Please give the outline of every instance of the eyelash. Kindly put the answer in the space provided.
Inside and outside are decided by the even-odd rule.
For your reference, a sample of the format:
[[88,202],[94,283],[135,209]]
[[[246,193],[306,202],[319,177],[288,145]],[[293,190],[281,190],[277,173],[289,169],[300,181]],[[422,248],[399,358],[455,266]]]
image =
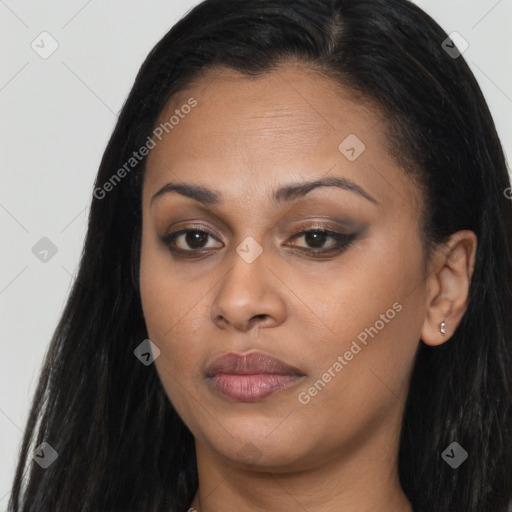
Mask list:
[[[314,229],[305,230],[295,234],[292,239],[314,233],[325,235],[337,241],[336,245],[328,249],[309,249],[305,247],[296,247],[297,250],[304,252],[310,255],[321,255],[337,253],[338,254],[344,252],[354,241],[357,235],[355,234],[346,234],[319,228],[312,228]],[[203,228],[191,227],[174,232],[162,237],[162,242],[169,247],[170,251],[184,258],[198,258],[213,249],[196,249],[186,250],[173,247],[173,242],[181,235],[189,233],[200,233],[215,238],[213,234]],[[196,256],[192,256],[195,252]]]

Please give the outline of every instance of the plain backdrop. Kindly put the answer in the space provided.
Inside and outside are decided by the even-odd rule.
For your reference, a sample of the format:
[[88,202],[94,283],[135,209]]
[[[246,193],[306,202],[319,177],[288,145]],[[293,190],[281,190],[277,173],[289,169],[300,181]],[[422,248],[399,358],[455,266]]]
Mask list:
[[[184,13],[199,2],[195,0],[154,0],[139,2],[123,0],[85,0],[32,2],[24,0],[0,0],[0,35],[3,50],[0,73],[1,149],[0,225],[1,229],[0,274],[0,510],[5,510],[14,472],[15,462],[43,358],[69,292],[85,236],[89,202],[94,180],[103,151],[141,63],[154,45]],[[426,0],[417,2],[449,33],[457,31],[470,45],[463,53],[485,94],[507,155],[512,155],[512,70],[510,52],[512,45],[512,0]],[[44,237],[50,239],[57,251],[45,264],[31,250]],[[57,45],[51,56],[44,55]]]

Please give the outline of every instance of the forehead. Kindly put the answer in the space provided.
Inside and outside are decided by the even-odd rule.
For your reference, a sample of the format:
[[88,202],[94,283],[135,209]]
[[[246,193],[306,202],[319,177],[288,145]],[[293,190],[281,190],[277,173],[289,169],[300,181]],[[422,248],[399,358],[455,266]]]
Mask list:
[[[278,153],[284,157],[315,148],[322,149],[328,145],[318,143],[322,141],[335,143],[345,134],[358,132],[362,137],[368,127],[378,122],[378,116],[359,100],[354,98],[333,81],[306,67],[288,64],[273,72],[255,77],[248,77],[230,69],[225,68],[210,70],[185,91],[178,92],[161,114],[157,124],[165,122],[192,97],[199,102],[187,118],[172,130],[168,142],[173,146],[180,146],[180,155],[194,157],[208,152],[211,158],[233,152],[242,145],[245,151],[257,150],[259,145],[265,145],[268,153]],[[212,155],[213,145],[219,149]]]
[[[382,179],[383,168],[396,175],[387,179],[404,179],[403,173],[389,154],[382,115],[375,106],[316,71],[301,65],[286,64],[269,73],[253,78],[225,68],[209,70],[187,88],[174,96],[160,115],[156,125],[166,123],[174,114],[176,124],[158,141],[148,157],[145,181],[152,190],[165,184],[167,179],[192,181],[216,188],[223,188],[228,196],[231,190],[242,190],[253,193],[289,179],[315,179],[322,176],[336,174],[358,181],[364,187],[375,188]],[[356,160],[351,160],[342,152],[347,144],[362,153]],[[191,100],[198,102],[192,109],[184,108]],[[394,192],[382,189],[381,194]]]

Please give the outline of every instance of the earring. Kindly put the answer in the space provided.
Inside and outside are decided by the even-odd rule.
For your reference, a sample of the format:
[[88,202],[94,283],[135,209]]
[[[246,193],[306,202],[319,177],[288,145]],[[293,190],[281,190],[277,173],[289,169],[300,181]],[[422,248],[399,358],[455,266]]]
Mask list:
[[440,331],[442,335],[445,335],[446,334],[446,330],[445,329],[446,325],[444,321],[442,323],[441,321],[440,327]]

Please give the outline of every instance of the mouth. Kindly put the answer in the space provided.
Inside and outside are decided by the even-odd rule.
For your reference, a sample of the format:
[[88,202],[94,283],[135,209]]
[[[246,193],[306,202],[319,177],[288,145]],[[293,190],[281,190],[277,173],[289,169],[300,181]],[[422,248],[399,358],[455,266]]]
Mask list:
[[280,360],[266,354],[254,352],[246,354],[227,353],[214,360],[206,369],[207,382],[211,390],[215,393],[239,402],[252,402],[262,400],[280,390],[291,386],[299,382],[305,375],[299,369],[287,364]]

